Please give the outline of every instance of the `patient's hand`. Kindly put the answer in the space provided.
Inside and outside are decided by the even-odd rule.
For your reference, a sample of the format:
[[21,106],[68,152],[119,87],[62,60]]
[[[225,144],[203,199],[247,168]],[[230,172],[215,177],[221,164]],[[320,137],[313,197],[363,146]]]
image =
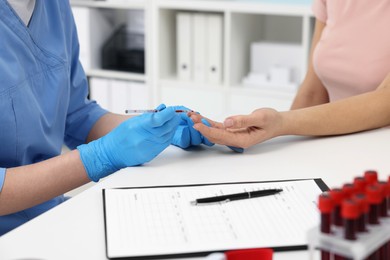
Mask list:
[[[254,110],[250,115],[243,115],[231,116],[225,119],[224,123],[216,122],[194,113],[190,115],[194,123],[194,128],[197,130],[211,142],[231,146],[246,148],[262,142],[278,135],[278,132],[282,124],[281,116],[276,110],[268,108]],[[205,120],[209,123],[210,127],[209,127],[204,124]]]

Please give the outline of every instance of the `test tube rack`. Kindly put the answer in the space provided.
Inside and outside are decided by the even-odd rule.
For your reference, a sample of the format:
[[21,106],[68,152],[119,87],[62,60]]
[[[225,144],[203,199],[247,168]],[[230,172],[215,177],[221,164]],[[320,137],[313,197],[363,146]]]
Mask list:
[[314,227],[308,231],[308,239],[309,259],[312,260],[316,259],[314,253],[316,249],[324,250],[333,254],[338,255],[355,260],[362,260],[366,259],[374,252],[390,241],[390,218],[381,218],[379,225],[367,225],[367,232],[357,234],[357,240],[347,240],[343,238],[342,228],[334,227],[331,234],[325,234],[320,232],[319,226]]
[[319,226],[314,227],[307,232],[309,253],[309,260],[315,260],[315,250],[321,250],[320,256],[321,260],[388,260],[390,260],[390,175],[387,181],[382,181],[378,180],[378,173],[374,170],[368,170],[364,172],[364,176],[358,176],[354,178],[353,183],[346,183],[340,188],[335,188],[321,194],[318,199],[318,206],[321,219]]

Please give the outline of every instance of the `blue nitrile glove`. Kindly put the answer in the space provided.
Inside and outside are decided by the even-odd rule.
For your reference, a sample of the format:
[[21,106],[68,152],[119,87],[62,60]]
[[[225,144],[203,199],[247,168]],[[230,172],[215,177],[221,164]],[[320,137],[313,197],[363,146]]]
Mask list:
[[[180,115],[181,119],[180,124],[177,129],[172,140],[172,144],[179,147],[184,148],[189,148],[187,147],[203,144],[210,146],[215,145],[212,143],[199,132],[195,129],[193,127],[194,124],[190,117],[187,116],[187,112],[181,112]],[[192,111],[188,108],[183,106],[174,106],[174,110]]]
[[148,162],[154,158],[166,148],[170,144],[175,131],[179,124],[180,118],[175,112],[175,108],[171,107],[159,106],[160,112],[152,113],[146,113],[126,120],[106,135],[95,141],[77,147],[82,161],[90,179],[95,181],[125,167],[139,165]]

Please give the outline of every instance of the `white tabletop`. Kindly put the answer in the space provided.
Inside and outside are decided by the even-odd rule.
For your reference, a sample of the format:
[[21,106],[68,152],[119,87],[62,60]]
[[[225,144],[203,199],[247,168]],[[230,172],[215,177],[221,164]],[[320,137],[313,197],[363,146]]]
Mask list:
[[[34,219],[0,238],[0,259],[68,259],[92,259],[97,260],[106,259],[104,225],[102,201],[102,187],[167,185],[247,181],[256,181],[307,178],[322,178],[329,187],[336,187],[348,182],[368,169],[374,169],[378,171],[381,179],[386,179],[390,172],[389,156],[390,152],[390,128],[376,130],[350,135],[332,137],[314,138],[287,136],[274,139],[246,150],[243,154],[232,153],[227,147],[217,145],[210,148],[201,146],[188,151],[171,146],[154,160],[144,166],[128,168],[114,174],[64,203]],[[274,254],[274,260],[291,259],[308,259],[308,251],[278,253]]]

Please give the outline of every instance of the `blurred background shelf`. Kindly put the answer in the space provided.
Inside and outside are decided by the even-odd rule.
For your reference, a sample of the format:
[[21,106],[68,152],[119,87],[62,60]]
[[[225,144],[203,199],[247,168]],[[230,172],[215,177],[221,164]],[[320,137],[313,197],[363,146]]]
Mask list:
[[129,1],[123,0],[99,0],[94,1],[92,0],[71,0],[71,5],[75,7],[83,7],[98,8],[102,8],[123,9],[127,9],[134,8],[141,9],[146,7],[147,1],[141,0],[133,0]]
[[145,82],[146,78],[145,74],[127,72],[110,70],[98,69],[91,69],[86,71],[87,76],[90,77],[94,77],[107,78],[125,80],[134,81]]
[[[83,1],[71,1],[79,34],[81,50],[80,57],[90,82],[95,78],[106,79],[109,92],[124,92],[108,94],[113,97],[129,94],[122,82],[144,84],[141,97],[145,99],[144,107],[154,107],[162,102],[171,105],[186,105],[209,116],[222,117],[231,113],[250,113],[253,109],[265,106],[281,110],[288,110],[300,82],[304,77],[308,64],[309,52],[315,19],[311,11],[311,0],[142,0]],[[141,33],[144,37],[143,47],[145,64],[144,73],[103,68],[102,49],[117,30],[125,25],[129,33]],[[245,78],[254,73],[258,73],[256,66],[265,71],[259,73],[265,75],[276,66],[280,66],[288,71],[291,82],[295,89],[279,87],[273,83],[249,87],[244,84]],[[283,61],[278,53],[256,56],[252,45],[262,43],[297,47],[300,53],[298,58],[291,56],[292,63]],[[204,67],[200,71],[207,74],[200,76],[198,62],[204,62]],[[182,68],[191,70],[183,77]],[[185,58],[189,59],[187,65],[181,64]],[[116,88],[116,83],[122,86]]]

